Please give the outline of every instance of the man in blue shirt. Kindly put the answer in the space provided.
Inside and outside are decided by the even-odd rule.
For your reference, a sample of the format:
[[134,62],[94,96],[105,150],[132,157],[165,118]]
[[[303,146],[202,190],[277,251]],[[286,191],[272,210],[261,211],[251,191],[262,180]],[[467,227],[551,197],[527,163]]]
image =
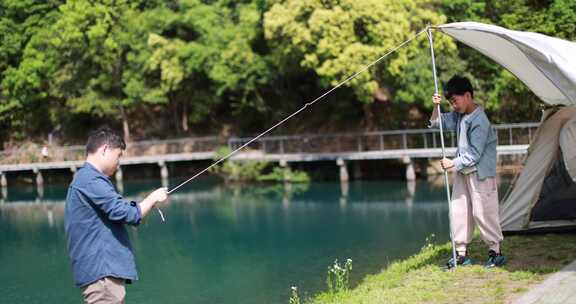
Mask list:
[[[451,206],[451,215],[452,231],[457,253],[457,261],[448,261],[448,268],[454,267],[455,263],[459,265],[470,265],[471,261],[467,254],[467,246],[472,240],[475,224],[479,227],[481,239],[490,247],[485,267],[502,266],[506,261],[500,250],[500,243],[503,239],[499,218],[499,207],[496,177],[497,148],[497,136],[481,106],[475,103],[472,85],[466,77],[455,76],[446,84],[445,93],[454,110],[450,112],[441,114],[443,129],[455,131],[457,136],[457,153],[454,159],[441,159],[441,165],[446,170],[455,168]],[[432,127],[439,128],[438,107],[435,106],[430,121]],[[441,103],[440,95],[434,95],[433,101],[436,105]]]
[[125,200],[116,190],[110,178],[118,168],[120,159],[126,146],[122,138],[109,128],[102,128],[90,133],[86,146],[86,162],[77,172],[68,190],[65,209],[65,227],[68,255],[71,261],[75,283],[81,290],[86,303],[124,303],[125,293],[124,283],[138,279],[134,257],[126,229],[125,224],[136,226],[147,215],[157,202],[161,202],[167,199],[167,188],[160,188],[151,193],[140,203]]

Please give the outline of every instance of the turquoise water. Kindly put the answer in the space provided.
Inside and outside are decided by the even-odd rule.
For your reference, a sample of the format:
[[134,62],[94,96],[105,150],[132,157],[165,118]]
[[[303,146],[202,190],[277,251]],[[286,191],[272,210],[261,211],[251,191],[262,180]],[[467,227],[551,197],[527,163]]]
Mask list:
[[[419,181],[411,192],[404,181],[351,182],[346,190],[338,183],[313,183],[307,186],[259,185],[229,188],[214,182],[202,181],[186,187],[172,196],[170,202],[162,207],[167,220],[164,224],[155,212],[137,228],[129,230],[137,259],[140,281],[127,287],[128,303],[288,303],[290,286],[297,286],[305,298],[325,289],[326,268],[336,259],[342,260],[353,259],[352,284],[357,284],[365,275],[376,273],[390,262],[414,254],[424,245],[427,236],[434,233],[439,241],[448,241],[447,207],[443,185]],[[63,185],[44,189],[44,198],[36,200],[35,188],[9,188],[8,197],[0,206],[0,303],[81,303],[80,291],[73,285],[70,267],[66,256],[63,223],[63,199],[66,189]],[[138,197],[160,185],[152,182],[125,183],[126,196]]]

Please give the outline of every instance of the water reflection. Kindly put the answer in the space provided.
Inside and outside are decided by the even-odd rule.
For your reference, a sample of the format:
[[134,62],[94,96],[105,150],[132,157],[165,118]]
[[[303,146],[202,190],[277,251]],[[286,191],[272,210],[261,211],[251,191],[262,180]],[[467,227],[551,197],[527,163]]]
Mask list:
[[[286,303],[290,286],[297,285],[304,293],[311,294],[324,289],[326,267],[336,259],[350,258],[354,260],[353,282],[384,267],[388,261],[414,254],[423,244],[426,237],[433,233],[447,240],[447,206],[442,185],[438,188],[422,181],[410,184],[400,181],[256,185],[227,187],[215,183],[197,183],[170,196],[170,201],[161,207],[167,217],[164,224],[155,212],[136,229],[129,229],[136,254],[142,280],[128,289],[130,302],[155,303],[168,299],[173,303]],[[63,229],[63,212],[66,187],[47,187],[42,197],[34,196],[34,189],[11,189],[11,198],[0,206],[0,262],[7,266],[0,273],[0,292],[15,302],[34,302],[75,303],[79,301],[79,293],[73,286],[66,257]],[[155,182],[132,184],[125,181],[125,192],[128,198],[137,200],[159,185]],[[27,290],[37,290],[32,296]]]
[[1,190],[2,197],[1,200],[3,203],[8,197],[8,190],[6,185],[2,185]]
[[[348,210],[380,210],[385,214],[396,211],[401,211],[410,213],[416,210],[444,212],[445,199],[437,185],[420,182],[421,189],[416,193],[416,181],[409,181],[402,188],[400,182],[394,183],[394,187],[386,187],[386,191],[377,191],[379,187],[378,183],[340,183],[336,193],[332,183],[304,184],[293,184],[289,183],[270,185],[248,186],[243,185],[230,186],[214,185],[208,189],[174,193],[170,197],[168,203],[160,207],[169,210],[175,204],[183,205],[206,204],[218,204],[210,207],[215,209],[230,208],[240,209],[251,208],[258,208],[265,204],[281,203],[282,209],[288,211],[292,208],[312,209],[333,202],[338,202],[339,209],[344,212]],[[33,220],[46,220],[51,228],[55,222],[61,223],[63,219],[64,199],[44,198],[44,189],[40,186],[37,197],[32,200],[15,200],[7,201],[3,199],[0,208],[3,219],[15,220],[19,218],[24,218],[28,221]],[[127,195],[127,199],[139,201],[147,192],[140,192],[139,195]],[[41,212],[45,216],[38,216]],[[189,212],[195,212],[193,208]],[[294,206],[295,202],[299,205]]]

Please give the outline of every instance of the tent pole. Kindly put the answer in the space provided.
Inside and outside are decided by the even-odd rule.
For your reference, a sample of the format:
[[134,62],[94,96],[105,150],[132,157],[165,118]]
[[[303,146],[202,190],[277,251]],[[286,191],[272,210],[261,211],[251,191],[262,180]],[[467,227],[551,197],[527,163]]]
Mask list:
[[[455,243],[453,233],[451,215],[452,217],[451,202],[451,198],[450,187],[447,170],[444,170],[444,176],[447,199],[449,210],[450,237],[452,245],[452,255],[454,266],[454,268],[457,268],[456,251]],[[429,25],[426,32],[429,40],[431,56],[433,73],[435,89],[435,94],[439,94],[436,68],[432,33]],[[444,137],[440,104],[437,105],[439,123],[440,127],[440,135],[442,151],[442,158],[446,158],[445,149]]]

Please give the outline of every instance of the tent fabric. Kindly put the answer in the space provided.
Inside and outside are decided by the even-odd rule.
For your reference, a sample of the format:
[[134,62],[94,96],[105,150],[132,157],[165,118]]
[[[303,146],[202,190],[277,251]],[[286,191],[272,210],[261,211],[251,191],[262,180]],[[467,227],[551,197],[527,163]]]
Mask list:
[[576,182],[576,117],[569,121],[563,128],[560,134],[560,145],[562,148],[563,157],[565,166],[568,173],[571,177],[574,182]]
[[507,69],[524,83],[543,101],[549,105],[576,105],[576,62],[573,58],[576,53],[576,43],[536,33],[515,31],[496,26],[474,22],[461,22],[441,25],[434,28],[477,50],[498,63]]
[[[564,162],[564,158],[560,156],[556,158],[555,162],[550,171],[545,178],[537,200],[531,211],[530,222],[542,222],[554,220],[576,220],[576,184],[567,171]],[[559,151],[560,155],[563,152]]]
[[[576,220],[552,220],[548,218],[544,221],[535,221],[531,220],[532,211],[540,197],[545,179],[553,169],[560,157],[572,179],[576,178],[574,171],[570,171],[574,165],[574,160],[576,136],[576,107],[563,107],[553,114],[545,113],[546,119],[542,122],[529,150],[524,168],[516,182],[512,191],[504,200],[500,207],[501,226],[504,231],[518,231],[537,228],[546,228],[570,225],[576,225]],[[572,201],[576,205],[576,198]]]

